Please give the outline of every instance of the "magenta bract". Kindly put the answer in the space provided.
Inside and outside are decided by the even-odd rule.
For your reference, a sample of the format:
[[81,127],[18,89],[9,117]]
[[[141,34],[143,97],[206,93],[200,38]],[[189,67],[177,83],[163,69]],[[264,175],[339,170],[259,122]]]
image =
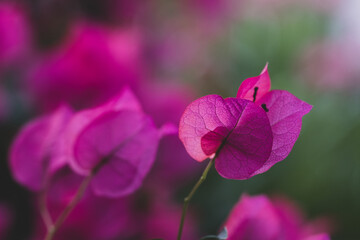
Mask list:
[[266,171],[276,163],[287,157],[299,135],[301,128],[302,117],[311,110],[311,106],[286,91],[278,90],[270,91],[270,78],[266,66],[259,76],[247,79],[241,84],[236,98],[223,98],[217,95],[208,95],[192,102],[186,109],[180,121],[179,136],[189,154],[196,160],[200,162],[216,154],[215,166],[220,175],[226,178],[235,179],[246,179]]
[[105,102],[116,95],[124,86],[131,85],[136,85],[140,77],[141,67],[139,56],[140,40],[135,31],[131,29],[123,29],[116,31],[111,30],[98,24],[86,22],[77,22],[70,30],[66,40],[58,48],[48,52],[45,56],[41,57],[39,63],[34,65],[29,74],[27,81],[27,87],[31,95],[38,107],[45,109],[52,109],[61,102],[66,102],[76,109],[83,109],[88,107],[92,107]]
[[262,166],[270,154],[272,145],[272,135],[269,121],[264,110],[260,107],[248,100],[233,98],[224,99],[217,95],[208,95],[197,100],[190,104],[186,109],[180,121],[179,135],[189,154],[196,160],[200,162],[204,160],[217,152],[218,154],[215,164],[216,168],[221,175],[227,178],[240,179],[244,179],[248,178],[257,170]]
[[240,85],[237,97],[240,98],[244,98],[252,101],[263,108],[264,108],[269,119],[272,130],[273,138],[273,143],[271,155],[262,168],[255,172],[254,175],[262,173],[266,171],[276,163],[286,158],[291,151],[301,131],[302,117],[312,110],[312,106],[299,99],[287,91],[281,90],[275,90],[269,91],[271,83],[266,64],[261,74],[257,77],[247,79]]
[[318,239],[325,240],[329,239],[329,235],[322,232],[324,229],[314,229],[310,232],[307,230],[309,225],[304,222],[302,215],[296,207],[291,202],[283,200],[279,201],[270,200],[268,197],[262,195],[253,197],[245,195],[244,194],[232,210],[227,220],[224,225],[228,231],[228,240],[238,240],[253,239],[272,240],[276,239],[291,240],[299,240]]
[[43,188],[47,177],[49,177],[58,169],[66,164],[66,160],[63,155],[64,151],[63,133],[66,125],[72,116],[72,110],[66,106],[61,106],[50,115],[38,118],[30,122],[21,129],[13,143],[10,150],[10,166],[13,176],[18,182],[32,190],[37,191]]
[[118,97],[106,104],[96,108],[82,111],[76,114],[70,123],[67,131],[68,157],[70,164],[74,171],[81,175],[95,174],[91,182],[92,188],[97,195],[113,197],[117,197],[129,194],[136,190],[141,184],[143,179],[150,169],[154,160],[159,138],[158,132],[152,120],[140,110],[140,106],[130,91],[126,88]]
[[28,20],[26,19],[25,12],[19,5],[11,1],[7,2],[0,2],[0,40],[1,38],[0,47],[0,70],[3,70],[3,68],[18,62],[24,59],[29,50],[30,42],[30,38],[31,38],[28,24]]

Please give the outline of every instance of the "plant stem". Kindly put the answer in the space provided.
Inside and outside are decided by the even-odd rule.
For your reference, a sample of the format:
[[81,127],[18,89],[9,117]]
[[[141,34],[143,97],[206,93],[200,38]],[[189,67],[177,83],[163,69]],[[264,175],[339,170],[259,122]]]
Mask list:
[[47,188],[45,188],[40,194],[38,202],[39,202],[39,208],[41,216],[47,229],[47,231],[49,231],[53,224],[53,222],[50,214],[48,210],[47,205],[46,198]]
[[48,229],[47,234],[45,238],[45,240],[52,240],[59,228],[72,211],[74,208],[76,206],[83,196],[91,180],[94,175],[94,173],[92,173],[86,177],[82,182],[79,188],[74,197],[59,216],[53,225]]
[[200,178],[194,186],[191,191],[188,195],[184,200],[182,215],[179,228],[177,240],[181,240],[182,233],[185,219],[188,206],[190,201],[197,190],[200,186],[205,180],[209,171],[211,168],[214,162],[217,155],[215,155],[214,158],[210,159],[209,163],[208,164],[202,174]]

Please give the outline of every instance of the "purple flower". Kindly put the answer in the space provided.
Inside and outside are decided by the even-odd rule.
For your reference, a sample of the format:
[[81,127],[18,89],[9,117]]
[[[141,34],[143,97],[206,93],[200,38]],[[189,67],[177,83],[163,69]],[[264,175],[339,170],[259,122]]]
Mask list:
[[[156,161],[151,176],[151,180],[155,179],[162,183],[170,184],[172,186],[175,184],[182,184],[191,178],[196,171],[200,170],[199,165],[190,158],[183,145],[177,136],[178,123],[184,108],[190,103],[194,95],[190,89],[184,85],[178,84],[171,84],[162,82],[164,83],[149,83],[141,86],[142,88],[138,90],[138,95],[143,107],[144,111],[152,117],[155,123],[159,128],[165,124],[173,124],[175,131],[163,137],[160,141]],[[163,179],[168,179],[164,183]]]
[[154,161],[159,139],[159,134],[151,118],[143,113],[134,95],[126,88],[121,94],[107,103],[98,107],[81,111],[74,115],[66,132],[67,152],[67,158],[73,170],[77,173],[84,176],[94,174],[91,184],[92,188],[97,195],[112,197],[120,197],[131,193],[140,187],[144,178],[150,169]]
[[[131,208],[133,199],[129,197],[117,199],[100,198],[89,191],[86,194],[66,220],[57,233],[54,239],[59,240],[73,239],[82,240],[96,240],[100,239],[105,240],[110,240],[120,238],[122,239],[133,234],[136,230],[136,226],[137,222]],[[48,205],[49,211],[53,218],[57,216],[63,210],[67,203],[64,201],[55,201],[49,200]],[[37,240],[44,239],[46,229],[39,215],[36,224],[36,230],[32,239]],[[63,194],[62,199],[68,199],[72,198],[72,195],[67,196]]]
[[246,179],[268,170],[271,166],[285,158],[290,152],[300,133],[302,116],[311,111],[311,106],[286,91],[280,90],[270,91],[270,80],[266,66],[261,75],[247,79],[241,84],[236,98],[223,98],[217,95],[208,95],[192,102],[186,109],[180,121],[179,136],[189,154],[196,160],[200,162],[216,154],[215,166],[220,175],[226,178],[235,179]]
[[286,200],[271,200],[263,195],[251,197],[251,196],[244,195],[234,207],[224,225],[228,231],[228,240],[258,239],[267,240],[274,240],[278,239],[289,240],[330,240],[329,234],[322,233],[323,229],[318,229],[314,228],[310,233],[308,230],[308,224],[304,222],[300,211],[290,202]]
[[[161,202],[157,201],[152,208],[146,218],[145,225],[144,237],[142,239],[146,240],[147,239],[176,239],[177,233],[178,231],[179,219],[181,215],[181,206],[176,205],[169,202]],[[191,240],[199,239],[196,229],[196,223],[194,217],[190,215],[185,225],[183,236],[184,239]]]
[[256,77],[246,79],[240,86],[237,94],[237,98],[247,99],[254,102],[265,110],[270,123],[273,139],[273,143],[270,156],[266,161],[262,167],[253,174],[254,175],[262,173],[268,170],[276,163],[283,160],[288,156],[300,134],[303,116],[310,112],[312,106],[301,100],[285,90],[270,90],[271,83],[266,64],[264,69],[260,75]]
[[15,4],[7,2],[1,2],[0,5],[0,63],[0,69],[7,66],[24,57],[27,51],[28,51],[30,34],[28,25],[23,12],[21,8]]
[[43,189],[47,180],[60,168],[66,164],[66,160],[64,157],[64,149],[63,134],[66,126],[72,115],[72,110],[64,104],[51,114],[38,118],[30,122],[23,127],[18,134],[13,143],[10,150],[10,168],[15,179],[21,184],[34,191],[38,191]]
[[139,58],[139,50],[140,40],[136,31],[132,29],[112,30],[93,23],[77,23],[70,31],[69,36],[63,44],[41,58],[38,64],[35,64],[28,77],[27,87],[36,104],[41,108],[52,109],[57,106],[60,102],[66,102],[76,109],[80,109],[95,106],[108,100],[113,97],[126,85],[136,85],[141,73],[141,66]]

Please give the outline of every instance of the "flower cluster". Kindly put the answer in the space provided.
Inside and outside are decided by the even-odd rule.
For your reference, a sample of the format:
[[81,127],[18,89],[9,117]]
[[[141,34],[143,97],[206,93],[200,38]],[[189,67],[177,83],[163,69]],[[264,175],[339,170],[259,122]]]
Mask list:
[[[214,163],[217,171],[223,178],[244,180],[265,172],[289,155],[300,134],[302,119],[313,107],[285,90],[270,90],[271,83],[267,64],[259,76],[246,79],[240,86],[235,98],[224,98],[218,95],[208,95],[195,100],[196,90],[176,78],[185,78],[187,72],[196,72],[193,82],[197,83],[199,75],[205,75],[211,65],[209,48],[225,30],[231,20],[237,19],[241,3],[229,0],[193,0],[164,2],[163,6],[155,1],[121,1],[101,0],[97,11],[106,13],[108,19],[101,21],[87,16],[93,9],[84,3],[63,3],[66,9],[75,9],[66,15],[56,1],[45,3],[0,3],[0,77],[5,79],[0,85],[0,123],[11,125],[7,164],[12,177],[22,188],[32,209],[24,219],[29,219],[25,224],[31,231],[15,239],[50,240],[178,239],[195,240],[202,236],[200,224],[201,213],[191,207],[185,222],[189,202]],[[303,240],[328,240],[328,229],[305,223],[287,202],[276,202],[264,196],[251,197],[244,195],[231,213],[224,225],[226,239]],[[23,217],[22,211],[0,199],[0,239],[12,238]],[[182,212],[178,197],[180,190],[188,186],[208,158],[209,162],[201,178],[187,197]],[[180,16],[173,15],[170,9],[177,9]],[[45,38],[41,32],[48,32]],[[162,12],[161,6],[168,10]]]
[[302,117],[310,111],[312,107],[285,90],[270,90],[270,78],[266,66],[259,76],[246,79],[240,86],[236,98],[228,98],[224,99],[218,95],[209,95],[192,102],[186,109],[180,121],[179,135],[189,154],[196,160],[200,162],[216,154],[215,166],[217,170],[223,177],[233,179],[246,179],[266,171],[276,163],[286,158],[297,140],[301,129]]

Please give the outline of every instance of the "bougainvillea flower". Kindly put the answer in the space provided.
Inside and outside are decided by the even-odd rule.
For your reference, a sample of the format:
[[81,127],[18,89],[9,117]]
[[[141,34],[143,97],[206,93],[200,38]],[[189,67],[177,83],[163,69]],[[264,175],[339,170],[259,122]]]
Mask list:
[[0,71],[3,67],[7,67],[8,65],[13,63],[24,58],[29,47],[29,42],[30,36],[29,27],[26,20],[24,12],[18,5],[10,2],[1,2],[0,5],[0,63]]
[[66,160],[63,155],[64,147],[63,136],[65,127],[72,115],[72,110],[67,106],[63,105],[51,114],[36,119],[30,122],[21,129],[14,141],[10,150],[10,168],[15,179],[21,184],[35,191],[41,190],[44,186],[47,177],[49,177],[58,169],[66,164]]
[[[151,208],[146,218],[144,225],[143,239],[176,239],[178,233],[179,221],[182,211],[181,205],[176,205],[169,201],[165,202],[156,201]],[[196,230],[196,222],[193,214],[189,214],[189,217],[185,223],[183,235],[183,239],[192,240],[199,239],[198,234]]]
[[264,172],[277,162],[283,160],[290,152],[300,132],[302,116],[310,111],[311,106],[285,91],[278,90],[270,91],[270,80],[266,66],[260,76],[247,79],[241,84],[236,98],[223,98],[217,95],[208,95],[192,102],[186,109],[180,121],[179,136],[189,154],[196,160],[200,162],[216,154],[215,166],[220,175],[226,178],[235,179],[246,179]]
[[[184,109],[191,101],[194,95],[193,90],[183,84],[165,82],[167,81],[157,82],[153,81],[146,84],[142,84],[137,93],[142,104],[144,111],[152,117],[158,128],[168,123],[175,125],[175,131],[161,138],[155,163],[151,176],[151,179],[156,179],[163,183],[169,184],[173,186],[173,184],[183,184],[193,177],[195,172],[200,171],[201,166],[194,161],[192,159],[187,153],[183,145],[178,137],[178,123]],[[163,179],[168,179],[164,183]]]
[[272,141],[272,134],[269,121],[264,110],[252,102],[244,99],[232,98],[223,99],[220,95],[207,95],[191,103],[186,109],[180,121],[179,134],[180,138],[189,154],[196,160],[200,162],[216,153],[218,153],[215,163],[216,170],[224,177],[234,179],[244,179],[248,178],[263,165],[271,153]]
[[311,239],[326,240],[330,239],[328,234],[322,232],[324,229],[315,229],[310,234],[307,230],[308,224],[304,222],[300,211],[291,202],[282,200],[278,202],[271,200],[263,195],[251,197],[244,194],[232,210],[228,218],[223,227],[226,227],[228,231],[228,240],[258,239],[267,240],[281,239],[286,240],[303,240]]
[[111,197],[118,197],[132,193],[141,185],[142,181],[152,166],[155,156],[159,139],[159,134],[151,118],[143,113],[135,97],[129,89],[125,89],[120,95],[101,106],[95,108],[84,110],[75,114],[71,121],[67,130],[67,153],[70,165],[74,171],[81,175],[94,175],[91,182],[91,186],[95,194]]
[[240,86],[237,94],[237,98],[246,99],[254,102],[265,110],[271,125],[273,140],[271,155],[262,167],[253,174],[253,175],[262,173],[266,171],[276,163],[286,158],[289,154],[300,134],[302,122],[302,117],[308,113],[311,110],[312,106],[301,100],[285,90],[270,90],[271,83],[269,74],[266,66],[260,75],[256,77],[246,79]]
[[47,52],[31,70],[28,78],[27,87],[38,108],[52,109],[57,106],[60,102],[66,102],[76,109],[81,109],[98,105],[107,101],[118,93],[124,86],[136,84],[140,77],[141,72],[139,48],[140,44],[140,38],[136,31],[132,29],[123,29],[115,31],[98,24],[78,22],[72,27],[67,38],[57,49]]
[[[101,198],[93,195],[90,190],[87,193],[70,214],[57,233],[54,238],[54,240],[65,240],[69,239],[84,240],[100,240],[127,239],[128,236],[133,234],[136,230],[138,223],[132,209],[132,198],[127,197],[125,198],[117,199]],[[53,218],[57,217],[67,204],[63,201],[57,201],[53,202],[50,198],[48,202],[48,208],[50,213]],[[36,223],[36,229],[32,238],[32,240],[43,240],[46,233],[46,229],[40,216],[37,216]],[[63,195],[62,198],[69,199],[73,198],[72,194],[69,196]]]

